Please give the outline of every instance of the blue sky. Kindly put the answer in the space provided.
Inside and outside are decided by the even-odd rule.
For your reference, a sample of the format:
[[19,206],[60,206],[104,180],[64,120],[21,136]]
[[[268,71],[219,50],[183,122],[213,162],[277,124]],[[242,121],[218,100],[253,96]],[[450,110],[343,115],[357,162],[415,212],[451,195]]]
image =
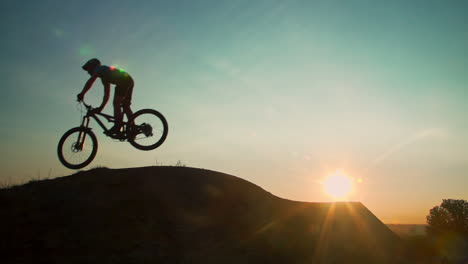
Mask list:
[[[321,182],[332,170],[341,169],[355,179],[363,179],[349,199],[361,201],[386,222],[424,222],[429,209],[445,198],[467,199],[468,141],[467,101],[468,65],[468,4],[464,1],[376,1],[366,0],[334,1],[205,1],[9,1],[2,6],[0,27],[3,33],[0,45],[4,100],[0,107],[2,156],[0,180],[17,182],[40,176],[61,176],[73,173],[60,165],[55,154],[57,141],[66,130],[79,124],[80,114],[75,99],[88,77],[79,67],[88,59],[97,56],[104,64],[122,67],[135,78],[133,109],[156,108],[167,117],[170,127],[168,140],[161,148],[150,152],[139,151],[126,144],[107,140],[96,125],[100,148],[97,157],[90,167],[100,165],[114,168],[174,164],[179,160],[189,166],[206,168],[240,176],[281,197],[309,201],[329,201],[330,197],[323,193]],[[85,99],[95,105],[100,104],[102,88],[98,82]],[[112,113],[112,105],[108,104],[106,112]]]

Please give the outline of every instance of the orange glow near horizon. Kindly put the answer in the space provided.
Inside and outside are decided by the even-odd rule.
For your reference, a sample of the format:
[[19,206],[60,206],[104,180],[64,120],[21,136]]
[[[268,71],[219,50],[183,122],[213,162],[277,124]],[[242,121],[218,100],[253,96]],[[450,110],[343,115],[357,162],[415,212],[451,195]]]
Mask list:
[[335,200],[338,201],[346,200],[353,190],[353,184],[352,179],[348,176],[341,170],[337,170],[332,174],[327,177],[323,183],[324,191]]

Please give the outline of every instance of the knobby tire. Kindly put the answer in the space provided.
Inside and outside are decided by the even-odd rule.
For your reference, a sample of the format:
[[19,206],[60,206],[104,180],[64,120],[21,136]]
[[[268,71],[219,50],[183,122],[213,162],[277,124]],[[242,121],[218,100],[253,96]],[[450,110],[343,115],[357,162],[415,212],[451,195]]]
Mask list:
[[[134,113],[131,122],[133,122],[143,115],[151,116],[152,115],[156,117],[161,122],[160,125],[162,125],[162,131],[154,131],[159,133],[155,136],[156,142],[149,145],[143,145],[138,143],[138,135],[129,136],[131,137],[128,140],[131,145],[140,150],[146,151],[155,149],[162,145],[166,139],[168,134],[168,125],[167,121],[163,115],[159,112],[153,109],[143,109]],[[148,137],[143,139],[148,139]],[[135,124],[138,125],[140,124]]]
[[[61,138],[58,145],[57,151],[58,157],[61,163],[66,167],[70,169],[80,169],[90,164],[95,157],[97,153],[98,148],[98,144],[97,139],[94,133],[88,128],[79,127],[75,127],[67,131]],[[66,159],[72,159],[64,157],[64,144],[70,136],[75,136],[77,139],[80,132],[84,133],[85,138],[85,142],[91,139],[92,144],[92,148],[91,152],[88,157],[85,157],[84,162],[74,163]]]

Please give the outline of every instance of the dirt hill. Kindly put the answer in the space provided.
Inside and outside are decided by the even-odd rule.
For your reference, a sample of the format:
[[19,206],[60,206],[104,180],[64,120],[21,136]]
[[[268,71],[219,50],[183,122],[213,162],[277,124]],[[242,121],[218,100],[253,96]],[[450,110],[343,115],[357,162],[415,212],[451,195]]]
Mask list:
[[66,177],[34,182],[21,186],[0,190],[0,263],[225,263],[397,263],[398,255],[395,250],[401,240],[360,203],[311,203],[291,201],[276,197],[257,186],[239,178],[213,171],[182,167],[146,167],[127,169],[96,169],[77,173]]
[[403,238],[409,237],[422,236],[426,235],[427,233],[427,225],[423,224],[386,224],[388,228],[394,232],[394,233]]

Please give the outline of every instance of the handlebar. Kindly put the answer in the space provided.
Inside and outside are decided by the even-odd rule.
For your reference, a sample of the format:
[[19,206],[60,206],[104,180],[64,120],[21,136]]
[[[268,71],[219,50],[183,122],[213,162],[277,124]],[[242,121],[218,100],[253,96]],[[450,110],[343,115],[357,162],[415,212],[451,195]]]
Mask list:
[[105,114],[104,114],[99,111],[92,111],[99,108],[94,108],[93,106],[89,105],[88,104],[83,101],[85,100],[80,100],[82,101],[77,101],[82,104],[84,105],[87,110],[87,115],[93,115],[98,114],[104,116],[108,116],[106,118],[110,117],[113,118],[112,116],[109,116]]
[[84,100],[82,100],[77,102],[81,103],[89,110],[93,108],[92,106],[85,103]]

